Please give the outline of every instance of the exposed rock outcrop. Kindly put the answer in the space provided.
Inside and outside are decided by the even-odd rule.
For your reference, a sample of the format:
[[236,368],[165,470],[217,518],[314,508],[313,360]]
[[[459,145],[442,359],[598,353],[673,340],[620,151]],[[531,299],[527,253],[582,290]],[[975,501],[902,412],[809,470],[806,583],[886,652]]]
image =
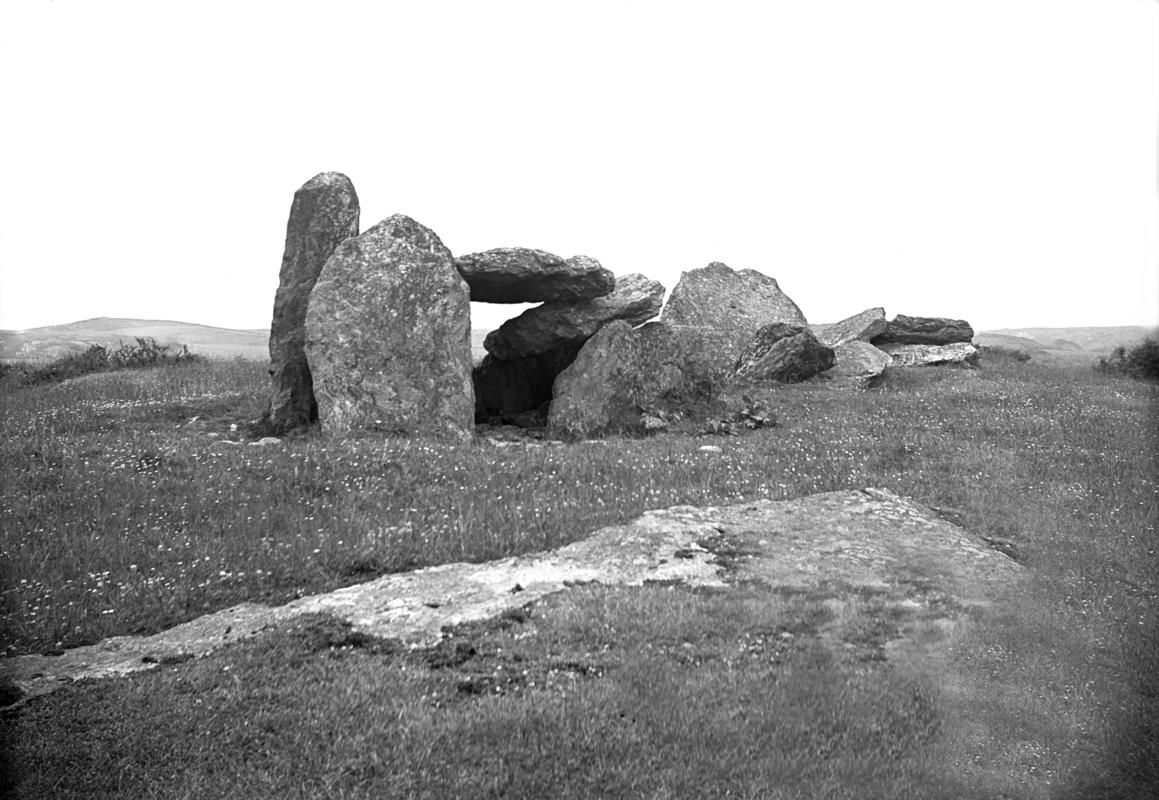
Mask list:
[[[884,489],[870,488],[821,493],[789,500],[763,500],[704,508],[681,506],[649,512],[625,524],[607,527],[580,541],[555,550],[477,564],[451,563],[379,578],[323,594],[306,596],[277,607],[245,603],[150,636],[120,636],[55,655],[27,655],[0,660],[0,676],[27,696],[45,694],[74,680],[108,678],[151,669],[163,663],[201,656],[311,614],[326,614],[349,624],[355,632],[427,648],[441,642],[449,625],[491,618],[577,584],[642,585],[648,582],[673,582],[725,591],[740,585],[768,586],[770,593],[824,589],[837,605],[870,601],[890,623],[871,653],[850,652],[846,636],[819,636],[817,645],[832,647],[835,659],[883,658],[899,668],[950,664],[945,655],[996,600],[1016,589],[1027,578],[1025,569],[978,537],[934,514],[930,509]],[[961,692],[960,682],[934,680],[922,685],[948,684]],[[722,555],[745,552],[745,558],[728,558],[728,576]]]
[[951,344],[939,345],[903,344],[887,343],[875,344],[881,351],[891,356],[891,366],[922,366],[944,364],[966,363],[971,364],[975,362],[978,356],[978,351],[972,344],[964,342],[956,342]]
[[851,341],[860,340],[868,342],[885,331],[888,324],[886,320],[884,308],[874,307],[838,322],[825,329],[817,338],[824,344],[833,348]]
[[471,301],[495,303],[568,302],[603,296],[612,291],[616,282],[613,273],[600,265],[598,261],[586,256],[577,256],[567,259],[539,250],[524,248],[498,248],[463,256],[455,260],[455,266],[469,285]]
[[832,367],[836,363],[833,349],[822,344],[807,327],[775,323],[760,328],[740,356],[735,367],[734,379],[746,382],[800,382]]
[[750,269],[735,271],[723,263],[714,262],[705,267],[684,272],[664,307],[661,320],[669,324],[697,328],[713,353],[716,367],[723,371],[730,371],[743,350],[761,326],[777,322],[806,327],[807,322],[797,305],[782,291],[774,278]]
[[341,242],[358,234],[359,218],[359,202],[353,185],[348,176],[335,172],[317,174],[295,192],[287,226],[285,248],[275,298],[269,343],[271,386],[271,396],[264,420],[266,429],[279,435],[314,422],[318,417],[311,373],[304,350],[306,313],[311,293],[326,262]]
[[605,325],[615,320],[623,320],[632,325],[639,325],[660,313],[665,290],[663,285],[640,274],[629,274],[615,279],[614,291],[600,297],[569,302],[551,302],[528,310],[503,324],[499,329],[488,334],[484,347],[496,358],[511,359],[548,353],[564,347],[578,347]]
[[405,215],[394,215],[359,236],[342,242],[327,262],[312,294],[306,320],[306,352],[313,376],[320,421],[325,431],[336,433],[358,430],[465,437],[473,434],[474,416],[470,343],[470,299],[467,285],[454,266],[452,255],[435,233]]
[[889,343],[895,344],[940,345],[972,341],[974,332],[968,321],[943,318],[913,317],[899,314],[890,321],[883,332],[871,339],[871,343],[878,345]]

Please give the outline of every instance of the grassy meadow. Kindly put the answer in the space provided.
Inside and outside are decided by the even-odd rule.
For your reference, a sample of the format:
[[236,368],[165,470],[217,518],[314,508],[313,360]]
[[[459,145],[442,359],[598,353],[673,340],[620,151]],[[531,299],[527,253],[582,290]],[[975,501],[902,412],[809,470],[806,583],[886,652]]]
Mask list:
[[[417,653],[356,635],[323,617],[199,660],[124,679],[73,684],[0,720],[10,751],[8,790],[16,797],[1150,797],[1159,782],[1159,515],[1156,384],[1096,373],[1089,364],[1021,362],[992,355],[977,369],[894,369],[881,387],[857,394],[814,384],[778,387],[764,396],[778,424],[740,436],[660,436],[569,444],[456,444],[371,437],[336,440],[309,433],[264,446],[238,442],[230,429],[260,415],[267,390],[264,364],[239,359],[114,372],[6,392],[0,400],[0,643],[4,655],[57,651],[120,634],[153,632],[242,601],[278,603],[397,571],[452,561],[477,561],[560,546],[652,508],[792,498],[819,491],[878,486],[922,501],[1026,564],[1030,577],[951,653],[964,687],[958,692],[897,673],[879,658],[843,660],[817,642],[829,599],[742,586],[723,594],[661,585],[632,590],[590,586],[548,599],[511,617],[454,631],[441,648]],[[846,632],[855,652],[883,636],[872,598],[862,598],[861,629]]]

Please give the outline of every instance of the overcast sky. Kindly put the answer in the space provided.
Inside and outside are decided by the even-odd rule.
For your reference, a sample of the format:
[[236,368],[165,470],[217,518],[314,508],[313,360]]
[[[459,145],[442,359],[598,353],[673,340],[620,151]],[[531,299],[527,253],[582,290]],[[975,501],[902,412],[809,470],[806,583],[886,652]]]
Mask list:
[[1159,4],[1149,0],[860,0],[715,2],[341,2],[5,0],[0,4],[0,328],[24,328],[101,316],[171,319],[246,329],[268,327],[293,191],[319,171],[349,174],[361,197],[362,229],[402,212],[435,230],[455,255],[507,245],[594,256],[617,275],[640,271],[672,288],[682,271],[716,261],[773,275],[812,322],[831,322],[877,304],[894,313],[965,318],[977,327],[1159,324]]

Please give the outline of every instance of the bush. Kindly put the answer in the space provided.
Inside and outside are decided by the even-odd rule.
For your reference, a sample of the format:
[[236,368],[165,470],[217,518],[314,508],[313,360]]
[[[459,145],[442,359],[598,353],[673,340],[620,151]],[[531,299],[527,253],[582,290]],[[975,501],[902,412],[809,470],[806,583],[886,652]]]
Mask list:
[[77,376],[121,368],[143,368],[200,361],[204,358],[190,352],[185,344],[179,351],[170,352],[170,345],[160,345],[152,337],[137,337],[134,344],[123,343],[112,351],[100,344],[93,344],[82,352],[68,355],[42,366],[26,364],[7,364],[0,371],[0,378],[8,385],[21,386],[60,382]]
[[1141,379],[1159,380],[1159,341],[1148,337],[1142,343],[1130,348],[1121,345],[1115,348],[1108,358],[1100,358],[1095,370],[1112,374],[1122,374]]

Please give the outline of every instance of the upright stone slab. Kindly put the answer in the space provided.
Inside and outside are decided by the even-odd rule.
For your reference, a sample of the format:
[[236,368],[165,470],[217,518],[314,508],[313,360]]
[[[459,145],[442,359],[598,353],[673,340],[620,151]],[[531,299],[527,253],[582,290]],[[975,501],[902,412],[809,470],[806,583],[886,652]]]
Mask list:
[[467,285],[454,266],[451,254],[434,232],[404,215],[394,215],[357,237],[345,240],[328,260],[313,293],[306,318],[306,353],[313,376],[320,424],[331,434],[367,430],[398,434],[420,434],[462,438],[473,434],[474,404],[471,375],[470,298]]
[[730,371],[746,345],[750,342],[759,328],[777,322],[798,326],[807,326],[805,317],[795,303],[781,291],[776,279],[754,270],[735,271],[723,263],[715,262],[705,267],[684,272],[664,307],[661,320],[671,325],[697,328],[709,346],[721,371]]
[[487,335],[484,346],[495,358],[510,359],[537,355],[568,347],[579,347],[603,326],[614,320],[623,320],[632,325],[638,325],[656,316],[661,310],[665,289],[663,285],[639,273],[616,278],[613,292],[600,297],[578,301],[546,303],[526,311]]
[[295,192],[288,222],[285,247],[275,299],[269,344],[272,389],[265,421],[271,432],[279,435],[316,421],[317,413],[312,377],[304,350],[306,313],[311,292],[327,260],[342,241],[359,234],[359,203],[353,184],[347,176],[336,172],[327,172],[315,176]]
[[472,301],[494,303],[567,302],[602,296],[612,291],[615,281],[613,273],[600,265],[596,259],[578,255],[567,260],[545,251],[526,248],[497,248],[459,257],[454,263],[470,287]]

